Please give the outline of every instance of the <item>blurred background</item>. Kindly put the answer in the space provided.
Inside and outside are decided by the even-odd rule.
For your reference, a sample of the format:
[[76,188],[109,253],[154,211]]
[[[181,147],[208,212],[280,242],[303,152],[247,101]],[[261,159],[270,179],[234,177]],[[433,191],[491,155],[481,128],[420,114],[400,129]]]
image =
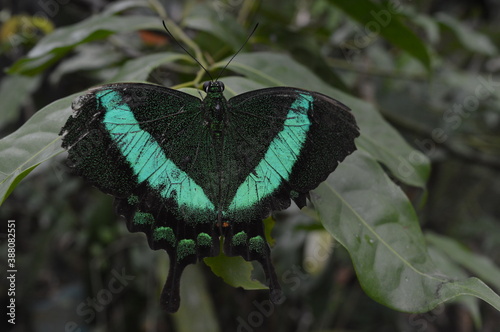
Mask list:
[[[218,61],[234,53],[256,22],[260,25],[246,50],[268,50],[289,54],[330,85],[373,104],[410,144],[424,153],[432,161],[432,171],[425,190],[400,184],[414,205],[424,231],[443,235],[479,257],[487,257],[496,266],[488,276],[499,274],[500,256],[500,57],[497,45],[500,39],[500,0],[421,1],[359,1],[358,16],[343,1],[325,0],[257,1],[235,0],[192,1],[136,1],[143,6],[133,6],[131,1],[79,0],[2,0],[0,10],[0,65],[6,69],[21,59],[46,35],[58,28],[68,26],[102,13],[111,5],[124,7],[119,15],[169,16],[200,46],[206,58]],[[6,235],[8,219],[16,219],[17,309],[15,331],[366,331],[435,332],[500,331],[500,314],[485,303],[480,303],[476,313],[459,303],[449,303],[425,314],[401,313],[385,307],[366,296],[358,283],[348,253],[305,215],[293,210],[276,214],[274,260],[278,273],[290,272],[291,287],[285,290],[287,300],[277,308],[267,303],[267,291],[246,291],[228,286],[202,263],[187,267],[182,283],[184,309],[173,315],[167,315],[159,309],[158,297],[168,270],[167,253],[151,251],[143,234],[129,234],[123,221],[113,213],[112,199],[70,174],[61,155],[41,165],[20,184],[0,208],[0,231]],[[84,90],[116,74],[125,61],[155,52],[178,48],[165,33],[144,30],[114,35],[97,42],[83,44],[64,57],[26,76],[0,73],[0,139],[14,132],[36,112],[53,101]],[[429,57],[413,53],[406,40],[380,34],[393,15],[413,31],[428,51]],[[170,86],[192,80],[193,68],[180,65],[159,67],[148,77],[151,82]],[[241,27],[240,39],[232,44],[219,35],[206,31],[222,17]],[[317,264],[308,264],[307,256],[319,246],[329,253]],[[0,296],[2,308],[7,305],[6,288],[2,281]],[[358,19],[364,12],[374,24],[362,24]],[[371,12],[366,3],[374,3],[385,11]],[[1,253],[7,252],[5,237],[1,237]],[[3,317],[0,323],[3,330],[12,328]],[[482,324],[478,327],[473,317],[480,317]]]

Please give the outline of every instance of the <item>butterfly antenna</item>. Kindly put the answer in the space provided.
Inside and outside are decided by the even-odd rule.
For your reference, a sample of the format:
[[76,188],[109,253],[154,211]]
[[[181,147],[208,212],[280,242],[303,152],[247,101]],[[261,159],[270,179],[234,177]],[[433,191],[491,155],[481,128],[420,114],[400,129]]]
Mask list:
[[198,60],[176,39],[166,26],[165,21],[162,21],[163,26],[166,31],[170,37],[174,40],[176,44],[182,48],[190,57],[196,61],[199,65],[207,74],[210,78],[211,81],[213,81],[213,78],[207,69],[201,64],[199,60]]
[[219,81],[218,80],[222,74],[231,62],[234,59],[247,43],[252,36],[255,32],[259,24],[258,22],[254,27],[250,34],[249,34],[247,38],[240,48],[238,50],[231,58],[227,63],[222,69],[217,77],[215,81]]

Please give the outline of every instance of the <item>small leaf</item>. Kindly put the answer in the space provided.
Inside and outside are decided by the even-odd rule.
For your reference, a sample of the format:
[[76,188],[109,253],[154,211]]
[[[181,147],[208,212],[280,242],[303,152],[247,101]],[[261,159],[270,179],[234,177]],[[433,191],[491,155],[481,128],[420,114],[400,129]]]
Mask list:
[[212,272],[223,279],[228,284],[234,287],[241,287],[248,290],[268,289],[269,288],[260,282],[253,279],[252,278],[253,265],[249,262],[244,260],[241,256],[231,257],[226,256],[221,252],[217,257],[208,257],[204,258],[204,262],[211,268]]
[[57,61],[79,44],[86,43],[95,40],[102,39],[114,33],[124,33],[144,29],[162,29],[160,19],[154,17],[142,16],[130,16],[122,17],[106,16],[102,15],[91,16],[93,17],[73,25],[57,29],[51,34],[43,38],[29,53],[27,57],[16,62],[8,70],[9,73],[19,73],[27,75],[33,75],[41,72]]
[[115,76],[108,81],[113,82],[125,81],[129,82],[138,81],[145,81],[153,70],[162,64],[175,61],[187,57],[184,54],[171,52],[164,52],[143,56],[126,62]]
[[[431,67],[431,61],[429,53],[425,44],[416,34],[400,21],[400,17],[397,12],[397,4],[389,2],[387,8],[368,0],[359,0],[355,1],[345,0],[330,0],[330,4],[339,8],[352,18],[362,24],[364,29],[361,31],[367,33],[356,37],[360,39],[372,38],[378,34],[385,39],[406,52],[415,58],[424,65],[426,69],[430,71]],[[366,41],[361,44],[366,44]]]
[[498,52],[496,47],[493,43],[487,36],[480,33],[474,31],[468,27],[463,23],[453,17],[448,15],[444,13],[438,13],[437,18],[438,22],[452,31],[463,46],[470,51],[474,53],[478,53],[490,56],[495,56]]
[[272,236],[272,231],[276,223],[276,222],[272,216],[269,216],[269,217],[263,220],[264,226],[264,230],[266,242],[268,242],[271,247],[273,247],[274,246],[276,241]]
[[129,1],[121,1],[114,3],[110,3],[102,12],[103,15],[108,16],[133,8],[149,8],[148,3],[143,1],[131,0]]
[[118,63],[123,61],[124,56],[116,50],[113,46],[108,44],[104,45],[96,43],[94,44],[87,44],[83,46],[79,46],[74,49],[76,54],[69,58],[65,58],[52,72],[50,76],[50,82],[56,86],[64,75],[69,75],[81,71],[86,71],[101,70],[105,68],[113,68]]
[[240,48],[245,39],[245,34],[241,25],[237,23],[233,16],[224,14],[223,10],[215,8],[215,9],[207,5],[197,5],[189,14],[183,22],[187,27],[207,32],[211,34],[232,47],[233,51]]
[[0,87],[0,100],[2,100],[2,109],[0,115],[0,128],[1,128],[14,121],[18,118],[21,106],[30,98],[30,94],[36,89],[37,89],[40,83],[41,77],[29,77],[18,75],[11,75],[3,78]]
[[408,14],[414,23],[420,26],[426,33],[427,40],[428,40],[433,44],[437,44],[440,40],[440,35],[439,26],[435,19],[430,16],[420,13],[415,12],[417,11],[413,11]]

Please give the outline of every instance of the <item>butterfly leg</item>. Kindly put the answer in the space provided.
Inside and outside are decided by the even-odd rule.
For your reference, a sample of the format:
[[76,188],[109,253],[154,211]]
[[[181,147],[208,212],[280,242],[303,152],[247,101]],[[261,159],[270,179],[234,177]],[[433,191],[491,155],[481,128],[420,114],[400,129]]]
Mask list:
[[276,304],[282,303],[282,292],[271,258],[271,250],[265,238],[263,225],[261,221],[256,221],[250,225],[262,225],[256,226],[248,227],[246,223],[232,223],[227,228],[225,234],[224,247],[224,251],[227,256],[242,256],[245,260],[250,261],[255,260],[259,262],[263,268],[267,280],[269,284],[270,296],[271,301]]

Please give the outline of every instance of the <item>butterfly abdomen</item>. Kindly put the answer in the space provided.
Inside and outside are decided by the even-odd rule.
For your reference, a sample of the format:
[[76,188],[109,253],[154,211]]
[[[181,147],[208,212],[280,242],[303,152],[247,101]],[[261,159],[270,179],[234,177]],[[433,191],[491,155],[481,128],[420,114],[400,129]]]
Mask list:
[[218,140],[223,139],[223,135],[226,125],[227,101],[221,92],[208,92],[207,95],[203,101],[202,108],[205,118],[206,124],[208,128],[212,134],[213,138]]

